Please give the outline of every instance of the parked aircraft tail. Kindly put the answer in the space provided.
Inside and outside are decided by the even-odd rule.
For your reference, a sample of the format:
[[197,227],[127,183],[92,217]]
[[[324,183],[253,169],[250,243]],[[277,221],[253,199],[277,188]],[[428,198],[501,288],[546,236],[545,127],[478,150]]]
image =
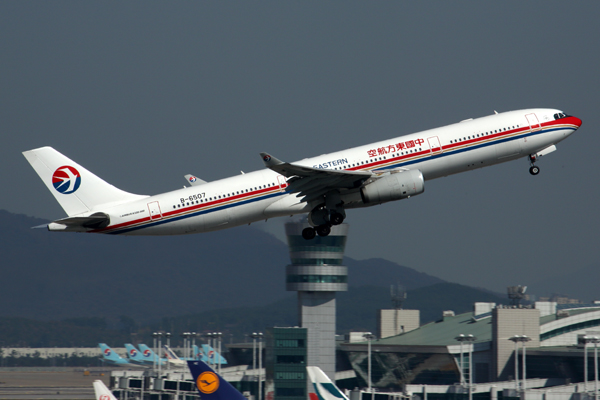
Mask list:
[[227,364],[227,360],[210,346],[211,345],[205,344],[202,345],[203,352],[209,360],[207,362],[210,364]]
[[165,360],[158,357],[149,347],[144,344],[139,344],[138,346],[142,354],[143,359],[148,363],[152,363],[156,362],[160,359],[161,365],[164,364]]
[[129,360],[134,362],[137,363],[152,363],[152,360],[147,360],[138,349],[136,349],[134,345],[130,343],[126,343],[125,346],[127,352],[127,356]]
[[101,206],[106,207],[124,203],[146,197],[129,193],[121,190],[103,180],[77,163],[71,160],[51,147],[44,147],[27,151],[23,154],[69,217],[93,212]]
[[202,400],[247,400],[242,394],[229,383],[216,373],[205,363],[201,361],[188,361],[188,366],[193,377]]
[[206,363],[210,362],[209,361],[208,358],[202,349],[197,346],[198,345],[193,345],[193,356],[194,360],[200,360]]
[[[348,397],[341,391],[339,389],[319,367],[315,367],[307,366],[307,371],[310,379],[313,384],[316,395],[317,394],[316,398],[320,400],[348,400]],[[311,396],[311,400],[312,400],[314,396]]]
[[102,359],[103,361],[108,362],[114,364],[129,364],[127,360],[121,357],[113,350],[107,345],[104,343],[99,343],[99,346],[101,350],[103,358]]
[[93,385],[95,393],[95,399],[98,400],[117,400],[113,393],[111,392],[101,380],[94,380]]

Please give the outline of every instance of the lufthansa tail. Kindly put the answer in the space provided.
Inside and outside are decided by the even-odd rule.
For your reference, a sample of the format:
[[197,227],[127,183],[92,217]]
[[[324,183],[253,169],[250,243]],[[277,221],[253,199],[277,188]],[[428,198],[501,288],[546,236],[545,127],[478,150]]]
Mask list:
[[[123,191],[106,182],[80,165],[68,158],[51,147],[44,147],[27,151],[23,154],[69,217],[88,215],[103,208],[125,203],[147,197],[133,194]],[[77,221],[82,224],[87,221]]]
[[212,370],[205,362],[199,361],[188,361],[189,368],[202,400],[248,400],[239,391]]
[[319,367],[315,367],[307,366],[307,371],[310,379],[313,384],[316,393],[319,400],[348,400],[348,397],[342,393],[339,389]]

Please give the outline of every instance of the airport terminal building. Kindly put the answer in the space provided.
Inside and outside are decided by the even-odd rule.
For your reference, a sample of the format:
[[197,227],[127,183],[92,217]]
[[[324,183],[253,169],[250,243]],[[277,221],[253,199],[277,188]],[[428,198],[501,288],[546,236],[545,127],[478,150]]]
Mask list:
[[[584,353],[586,349],[589,362],[588,379],[593,381],[593,345],[584,346],[582,337],[600,337],[600,304],[583,305],[579,304],[560,305],[554,302],[536,302],[534,306],[523,307],[511,306],[497,306],[493,303],[475,303],[473,312],[456,315],[451,312],[445,312],[441,319],[406,333],[372,341],[372,385],[379,390],[402,390],[408,385],[414,384],[437,385],[452,385],[463,382],[481,383],[513,380],[517,377],[536,378],[556,378],[566,383],[584,381]],[[355,372],[360,385],[365,386],[368,378],[367,365],[367,342],[341,344],[340,349]],[[526,366],[524,371],[522,357],[524,347],[526,354]],[[519,359],[515,365],[515,347],[519,352]],[[514,374],[518,367],[518,375]]]

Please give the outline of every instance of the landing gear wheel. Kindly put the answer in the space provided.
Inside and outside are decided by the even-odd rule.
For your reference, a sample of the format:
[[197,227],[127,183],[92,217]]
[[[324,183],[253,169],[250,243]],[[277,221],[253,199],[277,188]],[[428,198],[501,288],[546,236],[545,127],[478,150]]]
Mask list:
[[316,234],[316,233],[315,229],[311,227],[306,227],[308,228],[303,229],[302,233],[302,237],[306,240],[311,240],[315,238]]
[[321,225],[317,227],[316,228],[316,232],[319,236],[324,237],[329,235],[331,231],[331,229],[329,225]]
[[531,175],[535,175],[539,174],[540,170],[540,168],[536,166],[531,166],[529,170],[529,171]]
[[330,217],[330,221],[332,225],[340,225],[344,220],[344,216],[341,214],[337,212],[333,212]]

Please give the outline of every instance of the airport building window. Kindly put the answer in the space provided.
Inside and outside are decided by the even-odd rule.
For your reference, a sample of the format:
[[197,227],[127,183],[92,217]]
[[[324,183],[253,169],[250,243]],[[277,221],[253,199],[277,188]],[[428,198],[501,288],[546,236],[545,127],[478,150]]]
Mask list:
[[304,348],[305,346],[305,340],[303,339],[279,339],[275,341],[275,346],[277,347],[298,348]]
[[277,364],[304,364],[305,362],[305,356],[301,355],[278,355],[277,358]]
[[305,380],[306,378],[305,373],[301,372],[277,372],[275,375],[275,379],[282,380],[298,380],[296,379]]
[[339,259],[317,258],[292,258],[291,260],[293,265],[341,265],[343,260]]

